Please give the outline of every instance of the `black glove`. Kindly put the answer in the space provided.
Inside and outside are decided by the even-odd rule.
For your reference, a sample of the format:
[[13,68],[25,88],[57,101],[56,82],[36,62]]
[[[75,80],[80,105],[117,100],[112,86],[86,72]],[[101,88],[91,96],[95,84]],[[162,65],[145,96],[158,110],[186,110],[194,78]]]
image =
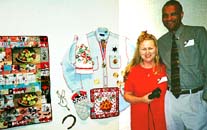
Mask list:
[[151,92],[153,93],[149,95],[148,98],[150,99],[159,98],[161,93],[161,89],[159,87],[155,89]]

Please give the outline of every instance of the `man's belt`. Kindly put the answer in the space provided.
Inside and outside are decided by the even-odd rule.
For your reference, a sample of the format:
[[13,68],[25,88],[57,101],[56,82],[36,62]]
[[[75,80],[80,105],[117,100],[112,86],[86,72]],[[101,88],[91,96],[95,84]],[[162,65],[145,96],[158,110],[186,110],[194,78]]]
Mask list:
[[[179,95],[184,94],[188,94],[197,93],[199,91],[203,90],[204,87],[202,86],[199,87],[191,89],[182,89],[180,93],[179,94]],[[172,92],[170,88],[168,86],[168,90]]]

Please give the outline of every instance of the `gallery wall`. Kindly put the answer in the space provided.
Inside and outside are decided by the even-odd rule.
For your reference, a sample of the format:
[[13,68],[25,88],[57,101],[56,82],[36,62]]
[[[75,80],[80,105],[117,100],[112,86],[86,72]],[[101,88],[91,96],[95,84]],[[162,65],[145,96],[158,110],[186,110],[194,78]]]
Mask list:
[[[141,32],[146,30],[149,33],[153,34],[158,38],[167,31],[165,27],[163,26],[162,21],[162,16],[161,11],[164,4],[167,0],[119,0],[119,33],[122,35],[128,36],[134,43],[135,44],[137,39]],[[207,10],[207,1],[205,0],[177,0],[183,5],[184,15],[183,20],[183,24],[199,26],[203,26],[207,29],[207,15],[205,15]],[[120,129],[123,130],[130,130],[128,126],[130,122],[130,121],[126,122],[125,118],[120,117]],[[127,115],[127,111],[126,111],[121,114],[125,117],[129,117]]]
[[[136,39],[140,33],[142,31],[146,30],[151,33],[155,35],[158,38],[167,31],[165,27],[163,26],[161,17],[161,13],[162,7],[167,0],[158,0],[160,1],[154,0],[128,0],[127,2],[124,0],[119,0],[119,32],[124,35],[130,36],[130,38]],[[191,25],[204,26],[207,28],[207,15],[205,15],[207,5],[207,1],[205,0],[179,0],[180,2],[183,6],[184,13],[183,22],[185,24]]]
[[[94,30],[99,27],[106,27],[111,31],[129,38],[135,44],[137,38],[141,31],[146,30],[151,33],[152,33],[157,37],[159,37],[167,31],[162,25],[161,16],[161,9],[166,0],[140,0],[67,0],[0,0],[0,35],[41,35],[48,36],[50,53],[50,60],[51,92],[53,112],[53,121],[48,123],[11,128],[9,130],[32,130],[39,129],[62,130],[66,130],[68,125],[70,121],[67,122],[68,124],[62,124],[62,119],[67,115],[71,113],[75,115],[74,105],[70,101],[71,93],[64,80],[60,64],[65,53],[69,48],[72,43],[75,34],[79,35],[83,35]],[[204,25],[207,29],[207,17],[205,14],[207,10],[207,0],[179,0],[183,5],[185,14],[183,20],[185,24],[196,25]],[[130,109],[128,108],[120,114],[119,118],[120,122],[119,126],[119,130],[130,130]],[[64,108],[58,105],[59,99],[56,93],[58,91],[60,92],[65,89],[66,94],[66,98],[68,101],[68,105],[71,109],[70,113],[66,108]],[[82,126],[77,124],[71,130],[81,130],[79,129],[89,130],[93,123],[89,121],[84,122],[77,118],[77,122],[86,123]],[[105,128],[112,130],[114,124],[111,124],[111,128]]]
[[[74,35],[83,35],[92,31],[93,31],[99,27],[106,27],[113,32],[118,33],[118,0],[1,0],[0,3],[0,35],[39,35],[48,36],[49,41],[50,61],[51,91],[53,114],[53,121],[48,123],[18,127],[9,129],[14,130],[34,130],[39,129],[62,130],[66,130],[72,121],[72,120],[67,119],[63,125],[62,122],[63,118],[69,114],[74,114],[77,118],[77,122],[73,128],[73,130],[86,129],[90,129],[94,125],[90,120],[84,121],[80,120],[76,114],[73,103],[70,99],[71,93],[68,88],[63,78],[61,64],[62,59],[63,61],[63,56],[69,48],[73,41]],[[62,89],[66,91],[65,97],[68,101],[68,105],[71,110],[70,112],[65,108],[58,105],[60,100],[56,93],[57,91],[62,92]],[[110,124],[111,128],[118,128],[118,124]],[[82,123],[85,125],[80,125]]]

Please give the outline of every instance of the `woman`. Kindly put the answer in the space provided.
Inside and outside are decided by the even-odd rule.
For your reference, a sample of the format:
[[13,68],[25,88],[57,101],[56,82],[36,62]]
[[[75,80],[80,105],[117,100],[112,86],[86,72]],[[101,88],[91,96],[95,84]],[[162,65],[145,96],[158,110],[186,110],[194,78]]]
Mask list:
[[[137,47],[135,52],[133,58],[130,63],[126,68],[124,77],[125,81],[125,86],[124,90],[125,90],[124,96],[125,100],[131,104],[131,130],[166,130],[165,118],[164,113],[164,98],[167,86],[166,70],[164,65],[160,63],[160,60],[158,55],[157,40],[154,36],[146,32],[142,32],[137,41]],[[159,87],[154,94],[152,91]]]

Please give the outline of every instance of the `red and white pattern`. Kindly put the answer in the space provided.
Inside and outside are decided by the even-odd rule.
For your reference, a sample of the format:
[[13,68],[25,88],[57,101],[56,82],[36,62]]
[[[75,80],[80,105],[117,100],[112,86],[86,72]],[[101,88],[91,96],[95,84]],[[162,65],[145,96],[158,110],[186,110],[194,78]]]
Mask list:
[[[92,119],[96,119],[112,117],[120,115],[119,114],[119,88],[117,87],[113,87],[109,88],[96,88],[91,90],[90,92],[91,98],[91,102],[94,104],[92,108],[91,109],[91,115],[90,115]],[[106,106],[106,108],[102,107],[102,104]]]

